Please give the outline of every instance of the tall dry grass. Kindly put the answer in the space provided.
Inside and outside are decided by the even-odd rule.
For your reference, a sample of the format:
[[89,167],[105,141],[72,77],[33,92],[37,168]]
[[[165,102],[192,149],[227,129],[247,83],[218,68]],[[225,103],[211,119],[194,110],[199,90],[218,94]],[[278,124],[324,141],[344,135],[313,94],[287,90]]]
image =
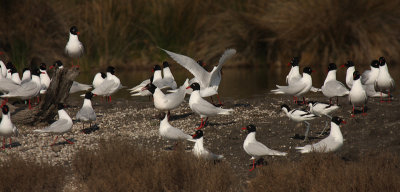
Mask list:
[[128,141],[120,140],[114,141],[101,142],[99,150],[92,151],[83,149],[76,156],[73,162],[74,168],[80,181],[88,187],[89,191],[238,191],[239,183],[233,171],[227,163],[223,162],[217,163],[201,160],[196,158],[190,153],[185,152],[182,147],[172,152],[158,151],[152,152]]
[[46,163],[36,164],[38,163],[23,160],[19,157],[13,156],[8,160],[0,162],[0,168],[1,172],[0,177],[0,191],[60,191],[64,188],[66,169],[62,166],[51,166]]
[[240,65],[253,66],[285,63],[293,56],[302,56],[302,63],[316,65],[332,62],[342,63],[349,59],[361,64],[368,64],[371,59],[384,56],[394,63],[399,61],[400,35],[400,1],[366,0],[344,1],[326,0],[316,1],[306,0],[228,1],[197,0],[193,1],[177,0],[146,0],[131,1],[127,0],[83,1],[39,1],[5,0],[0,2],[0,21],[4,29],[0,33],[0,49],[7,52],[7,58],[22,66],[35,56],[48,63],[60,58],[68,62],[72,61],[64,55],[64,47],[67,40],[69,27],[76,24],[81,32],[80,38],[85,47],[85,56],[80,60],[85,68],[102,67],[111,64],[122,67],[146,68],[168,57],[157,48],[157,46],[185,54],[212,64],[216,63],[226,48],[236,48],[239,54],[226,66],[236,66]]
[[309,154],[304,156],[297,162],[275,162],[261,168],[256,177],[250,181],[249,186],[250,191],[398,191],[400,188],[400,160],[398,155],[382,152],[377,153],[372,153],[362,156],[359,160],[353,161],[346,161],[334,154]]

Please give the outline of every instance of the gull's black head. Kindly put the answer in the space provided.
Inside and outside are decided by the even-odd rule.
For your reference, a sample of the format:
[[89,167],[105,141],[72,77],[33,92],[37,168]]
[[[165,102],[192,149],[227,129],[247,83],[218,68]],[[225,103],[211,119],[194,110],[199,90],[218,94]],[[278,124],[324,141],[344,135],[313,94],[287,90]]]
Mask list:
[[287,111],[290,111],[290,109],[288,105],[284,104],[282,106],[281,104],[281,109],[287,109]]
[[9,110],[9,109],[8,105],[4,105],[2,108],[2,113],[4,114],[8,114]]
[[86,92],[85,97],[85,99],[90,99],[88,100],[93,99],[91,98],[95,95],[91,92]]
[[293,67],[295,66],[299,66],[299,61],[300,61],[299,57],[293,57],[290,62],[289,64]]
[[42,70],[46,70],[46,68],[47,68],[45,63],[41,63],[39,68]]
[[30,71],[29,68],[24,68],[23,70],[23,74],[25,71]]
[[317,103],[314,101],[308,101],[308,103],[313,105],[313,104]]
[[12,62],[8,62],[6,65],[6,68],[9,69],[13,68],[14,64],[13,66]]
[[64,109],[64,104],[62,103],[58,103],[57,105],[57,109],[60,110]]
[[104,80],[106,78],[106,74],[103,72],[99,72],[101,73],[101,76]]
[[256,132],[256,126],[251,124],[250,125],[246,125],[248,126],[242,128],[242,130],[246,130],[249,132],[247,133]]
[[307,73],[307,74],[311,75],[312,71],[313,72],[311,68],[310,67],[306,67],[303,69],[303,73]]
[[343,67],[344,67],[344,66],[348,68],[354,66],[354,62],[350,60],[346,62]]
[[195,139],[201,139],[199,138],[203,137],[203,131],[202,130],[198,130],[195,132],[196,133],[192,135],[192,138]]
[[55,63],[56,68],[57,67],[59,67],[63,66],[63,63],[59,60],[57,60]]
[[337,67],[335,63],[330,63],[328,66],[328,71],[335,70],[337,70]]
[[371,63],[371,67],[375,68],[379,68],[379,61],[377,60],[373,60]]
[[194,89],[193,90],[193,91],[198,90],[200,90],[200,85],[197,83],[193,83],[188,87],[187,88],[187,89],[190,88]]
[[76,26],[72,26],[70,29],[70,33],[74,35],[78,35],[79,34],[78,30]]
[[34,75],[39,76],[41,73],[39,69],[37,68],[31,70],[31,75]]
[[147,84],[142,90],[149,90],[153,95],[157,87],[153,84],[151,83]]
[[354,71],[353,74],[353,80],[358,80],[360,77],[360,73],[358,71]]
[[206,66],[205,65],[205,61],[204,63],[203,60],[198,60],[197,63],[202,67]]
[[165,68],[169,67],[169,63],[166,61],[164,61],[163,64],[163,68]]
[[107,68],[107,72],[108,72],[114,75],[115,71],[115,68],[112,66],[108,66]]
[[151,70],[154,72],[162,69],[161,68],[159,65],[154,65],[153,69]]
[[345,121],[339,117],[335,116],[336,117],[333,117],[331,121],[338,125],[340,125],[342,123],[346,124],[346,121]]
[[379,64],[380,66],[384,66],[386,63],[386,61],[384,57],[380,57],[379,60]]
[[18,72],[15,66],[11,66],[13,67],[10,69],[11,74],[18,73]]

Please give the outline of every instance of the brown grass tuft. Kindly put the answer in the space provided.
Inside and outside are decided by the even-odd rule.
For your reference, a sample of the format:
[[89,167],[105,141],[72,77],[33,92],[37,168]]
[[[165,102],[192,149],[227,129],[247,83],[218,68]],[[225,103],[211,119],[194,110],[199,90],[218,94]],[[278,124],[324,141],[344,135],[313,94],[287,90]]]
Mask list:
[[228,191],[237,189],[239,185],[229,165],[224,162],[216,163],[197,159],[190,153],[185,152],[181,149],[169,152],[161,151],[151,152],[129,142],[120,140],[121,141],[112,141],[102,142],[99,150],[91,151],[84,149],[77,154],[73,162],[74,167],[81,182],[85,183],[90,191]]
[[1,162],[0,163],[0,168],[1,172],[0,177],[0,191],[60,191],[64,188],[65,174],[66,172],[64,167],[60,166],[52,166],[45,163],[39,164],[22,160],[18,157],[13,156],[9,158],[11,159]]
[[400,187],[400,162],[399,157],[392,154],[379,152],[381,153],[373,153],[366,155],[358,161],[346,161],[334,154],[320,154],[316,153],[303,156],[299,162],[275,162],[262,168],[258,173],[257,177],[251,180],[248,188],[252,191],[397,191]]

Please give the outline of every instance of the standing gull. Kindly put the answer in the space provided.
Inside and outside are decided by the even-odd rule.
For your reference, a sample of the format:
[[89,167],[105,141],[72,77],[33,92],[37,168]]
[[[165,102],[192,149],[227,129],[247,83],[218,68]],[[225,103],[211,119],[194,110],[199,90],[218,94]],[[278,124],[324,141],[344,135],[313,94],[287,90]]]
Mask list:
[[[381,92],[388,93],[388,98],[387,102],[391,102],[391,99],[390,92],[394,90],[395,84],[394,80],[392,78],[389,73],[386,61],[384,57],[380,57],[379,60],[379,73],[375,82],[375,89]],[[385,102],[384,99],[383,101],[381,96],[381,102]]]
[[331,62],[328,66],[328,73],[324,82],[324,84],[321,88],[322,92],[325,96],[329,98],[329,102],[331,103],[331,98],[336,96],[337,102],[338,105],[338,97],[344,96],[349,94],[349,91],[344,84],[339,81],[336,80],[336,76],[337,68],[336,64],[332,63]]
[[2,117],[0,125],[0,135],[3,136],[3,149],[5,149],[5,146],[6,138],[9,138],[9,147],[11,150],[12,143],[11,136],[16,135],[14,136],[18,136],[18,131],[15,125],[12,123],[9,108],[6,104],[2,108]]
[[85,95],[84,101],[81,109],[77,112],[76,117],[76,119],[83,122],[83,128],[81,129],[84,129],[84,124],[85,122],[89,122],[91,128],[91,122],[96,120],[96,114],[93,109],[92,105],[91,100],[93,96],[93,93],[89,92],[88,91]]
[[45,133],[49,133],[57,135],[54,140],[52,144],[49,146],[53,146],[58,138],[59,134],[60,135],[70,144],[73,144],[73,142],[67,139],[63,136],[63,134],[71,131],[73,123],[71,118],[70,117],[64,109],[64,105],[61,103],[60,102],[57,106],[59,119],[50,125],[50,126],[40,130],[41,129],[34,130],[34,132]]
[[[83,53],[84,49],[83,44],[79,41],[78,36],[80,33],[75,25],[70,28],[69,37],[69,39],[65,47],[65,53],[70,57],[75,58],[77,59],[77,63],[76,67],[79,67],[79,57],[81,57]],[[73,67],[74,67],[73,63],[72,66]]]
[[192,152],[196,157],[205,159],[206,160],[220,160],[224,158],[224,156],[222,155],[218,155],[211,152],[205,148],[204,149],[203,138],[203,131],[198,129],[192,137],[195,141],[195,144],[192,150]]
[[355,106],[362,106],[362,109],[363,115],[367,115],[366,114],[364,110],[365,105],[367,102],[367,96],[366,92],[363,87],[361,83],[360,74],[357,70],[353,74],[353,85],[350,91],[349,96],[349,100],[353,107],[352,113],[352,117],[356,116],[355,115]]

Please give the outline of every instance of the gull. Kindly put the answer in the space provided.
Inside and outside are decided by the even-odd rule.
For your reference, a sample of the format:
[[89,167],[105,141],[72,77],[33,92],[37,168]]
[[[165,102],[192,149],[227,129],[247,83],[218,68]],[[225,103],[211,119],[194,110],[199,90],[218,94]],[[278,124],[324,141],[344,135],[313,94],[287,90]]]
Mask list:
[[100,86],[91,91],[94,95],[107,96],[109,97],[107,99],[110,103],[111,101],[111,95],[123,87],[120,82],[119,78],[114,75],[115,73],[115,68],[111,66],[110,65],[107,69],[106,78],[100,85]]
[[[310,112],[320,117],[323,116],[325,116],[329,118],[329,119],[333,118],[329,115],[332,113],[338,109],[339,109],[339,106],[337,105],[324,103],[312,101],[309,101],[309,108]],[[326,129],[328,122],[326,122],[326,124],[323,130],[320,134],[319,136],[322,136]]]
[[202,97],[208,97],[213,95],[218,94],[218,90],[220,82],[222,77],[221,72],[223,65],[229,58],[236,54],[236,49],[227,49],[223,54],[219,60],[218,66],[215,66],[211,72],[208,72],[193,59],[187,56],[179,54],[163,49],[162,50],[164,51],[174,60],[189,71],[189,72],[193,74],[196,79],[198,84],[202,87]]
[[310,128],[310,123],[306,121],[315,119],[318,116],[307,111],[299,109],[295,109],[291,110],[290,109],[286,104],[283,104],[281,107],[282,111],[284,111],[287,117],[292,120],[296,122],[304,122],[307,126],[306,132],[305,133],[305,137],[304,141],[306,141],[308,139],[308,135]]
[[222,155],[218,155],[211,152],[205,148],[204,149],[203,138],[203,131],[198,129],[192,137],[195,141],[195,144],[192,150],[192,153],[198,158],[202,158],[206,160],[220,160],[224,158],[224,156]]
[[45,63],[41,63],[39,68],[40,70],[40,77],[41,85],[41,89],[40,93],[43,94],[46,92],[49,86],[51,81],[49,75],[48,75],[46,70],[47,68]]
[[293,57],[289,63],[287,64],[290,65],[291,65],[291,69],[289,73],[286,77],[286,83],[289,85],[293,83],[298,81],[298,80],[302,78],[302,77],[299,71],[299,57]]
[[[80,34],[76,26],[73,26],[70,28],[69,39],[65,47],[65,53],[70,57],[74,58],[78,58],[77,63],[77,67],[79,67],[79,57],[81,57],[83,53],[84,49],[83,44],[79,41],[78,36]],[[73,67],[74,67],[73,63],[72,66]]]
[[357,70],[353,74],[353,85],[350,91],[349,96],[349,100],[353,107],[353,111],[352,116],[353,118],[355,115],[355,106],[362,106],[363,115],[366,115],[366,113],[364,113],[364,106],[367,102],[367,96],[366,92],[363,87],[361,83],[360,74]]
[[30,72],[29,68],[24,68],[23,71],[23,75],[21,80],[21,84],[28,82],[31,80],[31,70]]
[[340,118],[336,116],[332,118],[331,125],[331,130],[329,136],[322,140],[317,143],[312,144],[301,147],[296,147],[297,150],[302,153],[318,152],[323,153],[331,152],[336,151],[343,145],[343,136],[340,130],[339,124],[343,123],[347,123],[345,121]]
[[5,98],[18,98],[22,100],[29,100],[29,107],[31,110],[31,104],[30,99],[36,96],[40,93],[41,88],[41,84],[39,76],[40,72],[39,69],[37,69],[32,71],[32,77],[31,81],[27,82],[23,84],[19,87],[17,89],[13,90],[8,93],[1,96],[0,97]]
[[[379,63],[377,60],[373,60],[371,64],[371,70],[366,70],[361,76],[361,82],[364,89],[365,90],[368,97],[387,97],[388,95],[384,93],[376,91],[374,85],[376,79],[379,72]],[[341,66],[342,67],[347,67],[346,76],[346,84],[351,90],[351,88],[353,84],[353,74],[355,70],[354,64],[352,61],[348,61],[347,63]]]
[[[191,85],[186,88],[187,89],[192,88],[193,90],[189,100],[189,105],[192,111],[200,115],[201,119],[201,123],[199,127],[196,129],[200,129],[205,126],[206,123],[208,119],[208,117],[212,116],[221,115],[228,115],[235,110],[231,109],[223,109],[219,107],[217,107],[207,101],[200,96],[200,88],[201,90],[199,83],[192,83]],[[203,118],[207,118],[206,119],[203,124]]]
[[84,101],[82,106],[80,110],[77,112],[76,117],[77,120],[82,121],[83,128],[81,129],[84,129],[84,124],[85,122],[89,122],[91,128],[91,123],[92,121],[96,121],[96,114],[94,110],[93,109],[91,100],[93,96],[93,93],[89,92],[88,91],[85,95]]
[[168,111],[168,117],[170,114],[170,110],[177,108],[183,101],[186,94],[186,90],[185,90],[188,85],[188,79],[186,79],[186,80],[182,86],[178,89],[178,91],[172,93],[166,94],[163,93],[160,88],[156,87],[154,84],[150,83],[146,85],[143,89],[145,89],[151,92],[153,96],[154,100],[154,106],[159,110],[164,111]]
[[8,69],[7,78],[8,78],[15,82],[15,83],[19,85],[21,84],[21,80],[19,76],[18,72],[15,66],[10,62],[8,62],[7,65]]
[[63,136],[63,134],[71,131],[73,124],[72,120],[65,110],[64,109],[64,105],[61,103],[60,102],[57,106],[59,119],[53,123],[49,126],[43,129],[38,129],[34,130],[34,132],[43,133],[49,133],[57,135],[53,142],[50,146],[53,146],[58,138],[59,134],[60,135],[70,144],[73,144],[73,142],[67,139]]
[[183,140],[188,140],[192,141],[192,136],[183,132],[183,131],[179,129],[172,126],[168,121],[168,115],[166,114],[164,119],[160,121],[159,133],[162,138],[169,140],[176,140],[174,141]]
[[331,98],[336,96],[337,102],[338,105],[338,97],[344,96],[349,94],[349,91],[344,84],[339,81],[336,80],[336,76],[337,68],[336,64],[332,63],[331,62],[328,66],[328,73],[325,80],[323,85],[321,88],[323,95],[329,98],[330,104],[331,102]]
[[[270,91],[273,92],[275,94],[286,94],[294,96],[299,97],[309,92],[312,86],[312,80],[311,76],[312,70],[310,67],[305,67],[303,70],[303,74],[302,78],[297,81],[292,83],[287,86],[282,86],[276,85],[278,89],[272,90]],[[305,100],[303,96],[303,103],[305,103]]]
[[12,143],[11,136],[18,136],[18,131],[15,125],[12,123],[9,108],[6,104],[2,108],[2,117],[0,125],[0,135],[3,136],[3,149],[5,149],[5,146],[6,138],[9,138],[9,142],[10,142],[9,146],[10,150],[11,148]]
[[272,156],[286,156],[287,154],[286,152],[282,152],[270,149],[268,147],[261,143],[256,140],[256,127],[251,124],[247,126],[242,128],[242,130],[247,130],[248,134],[245,140],[244,139],[243,147],[246,153],[250,155],[251,159],[249,160],[253,160],[253,167],[248,171],[251,171],[255,169],[255,161],[265,156],[271,155]]
[[177,87],[177,83],[176,83],[173,75],[170,69],[169,64],[167,61],[164,61],[163,64],[163,80],[167,86],[173,88],[171,89],[176,89]]
[[[380,57],[379,60],[379,73],[375,82],[375,89],[381,91],[379,92],[383,92],[388,93],[388,98],[390,99],[386,102],[391,102],[391,98],[390,93],[393,89],[394,91],[395,84],[394,80],[392,78],[389,73],[385,58],[384,57]],[[383,101],[381,96],[381,102],[385,102],[384,99]]]

